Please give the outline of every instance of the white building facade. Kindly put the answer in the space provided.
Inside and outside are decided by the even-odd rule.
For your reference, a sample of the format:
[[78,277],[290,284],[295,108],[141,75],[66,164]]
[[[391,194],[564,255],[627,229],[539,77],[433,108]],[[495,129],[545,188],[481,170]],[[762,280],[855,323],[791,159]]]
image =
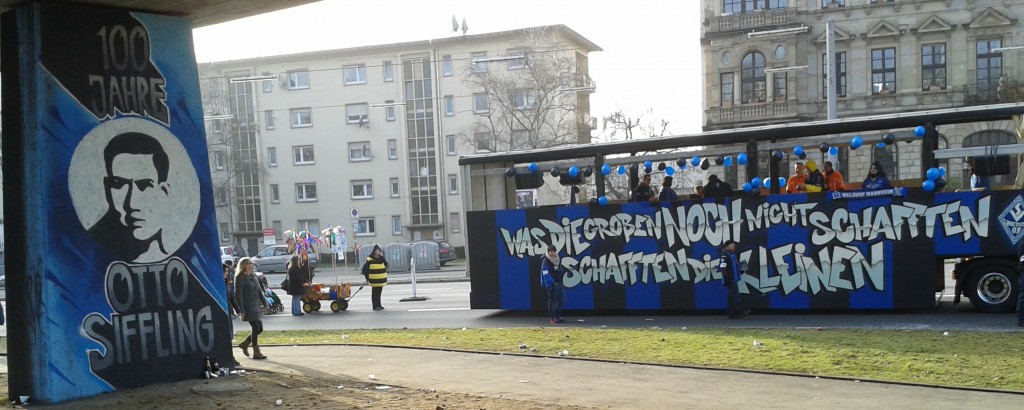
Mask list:
[[[543,31],[558,44],[546,52],[563,54],[573,62],[576,74],[589,82],[587,54],[601,49],[566,26],[550,26],[495,33],[199,64],[222,246],[240,244],[251,256],[266,246],[264,234],[283,244],[285,230],[318,232],[337,225],[345,229],[348,246],[445,239],[459,250],[466,246],[461,177],[457,161],[460,155],[480,152],[479,136],[494,112],[493,97],[466,78],[473,73],[503,75],[528,66],[523,44],[532,32]],[[577,92],[569,123],[580,124],[574,142],[589,142],[589,95]],[[522,84],[522,109],[533,107],[531,84]],[[543,129],[531,133],[544,140]]]

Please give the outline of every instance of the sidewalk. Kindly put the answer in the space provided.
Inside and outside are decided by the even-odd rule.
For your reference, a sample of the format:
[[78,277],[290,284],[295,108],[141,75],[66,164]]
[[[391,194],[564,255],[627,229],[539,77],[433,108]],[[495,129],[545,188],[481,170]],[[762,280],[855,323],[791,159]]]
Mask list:
[[976,408],[1018,408],[1023,396],[1014,394],[956,390],[938,388],[705,369],[696,369],[604,362],[568,358],[468,353],[433,350],[339,345],[316,346],[267,346],[262,349],[269,359],[258,361],[243,357],[236,348],[236,357],[246,369],[321,378],[348,377],[384,385],[530,400],[563,404],[622,409],[738,408],[840,408],[960,409],[967,403]]

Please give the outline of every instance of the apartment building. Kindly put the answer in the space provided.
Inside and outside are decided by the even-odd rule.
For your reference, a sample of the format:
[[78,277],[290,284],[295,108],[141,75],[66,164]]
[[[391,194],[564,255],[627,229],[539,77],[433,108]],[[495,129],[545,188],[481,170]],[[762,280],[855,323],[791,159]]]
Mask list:
[[[705,0],[702,13],[703,100],[704,130],[714,130],[829,119],[828,76],[836,81],[835,118],[854,117],[969,106],[1021,100],[1021,82],[1024,78],[1024,41],[1020,19],[1024,12],[1022,0]],[[899,142],[880,149],[873,142],[856,151],[848,149],[850,135],[834,136],[840,148],[837,160],[848,181],[862,181],[872,161],[880,160],[892,179],[921,179],[920,141]],[[973,147],[1016,143],[1016,134],[1010,122],[993,122],[940,127],[939,148]],[[949,172],[949,189],[964,186],[966,177],[961,159],[942,160]],[[832,69],[827,69],[828,20],[835,22],[833,31],[835,63]],[[994,185],[1012,184],[1017,162],[1011,160],[1011,175],[994,178]],[[909,139],[913,130],[889,130],[901,139]],[[732,180],[744,179],[743,170],[732,170]],[[877,141],[881,133],[864,135],[865,140]],[[787,149],[786,174],[792,151]],[[817,145],[805,147],[817,153]]]
[[222,245],[239,244],[251,254],[265,247],[267,235],[280,244],[286,230],[317,232],[339,225],[346,230],[348,246],[444,238],[461,250],[466,244],[459,156],[469,153],[503,151],[590,142],[589,95],[595,87],[589,76],[588,54],[601,48],[566,26],[558,25],[482,34],[199,64]]

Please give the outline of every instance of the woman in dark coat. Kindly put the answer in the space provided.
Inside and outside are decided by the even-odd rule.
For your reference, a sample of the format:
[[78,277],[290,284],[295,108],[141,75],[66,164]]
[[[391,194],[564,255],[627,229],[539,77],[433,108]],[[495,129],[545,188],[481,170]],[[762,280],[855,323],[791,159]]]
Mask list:
[[303,315],[302,302],[302,298],[306,292],[306,287],[309,286],[309,280],[307,272],[300,263],[298,255],[293,255],[288,263],[287,278],[288,282],[286,292],[287,294],[292,295],[292,313],[295,317]]
[[381,304],[381,296],[383,287],[387,284],[387,272],[388,262],[384,257],[381,249],[378,245],[374,245],[374,248],[362,267],[362,273],[371,286],[373,310],[377,311],[385,309]]
[[261,306],[266,303],[263,289],[255,275],[255,264],[249,257],[240,259],[236,268],[235,281],[236,290],[235,297],[243,320],[249,322],[252,332],[238,345],[246,356],[250,356],[248,349],[251,345],[254,351],[252,359],[266,359],[267,357],[261,353],[258,343],[258,336],[263,330]]

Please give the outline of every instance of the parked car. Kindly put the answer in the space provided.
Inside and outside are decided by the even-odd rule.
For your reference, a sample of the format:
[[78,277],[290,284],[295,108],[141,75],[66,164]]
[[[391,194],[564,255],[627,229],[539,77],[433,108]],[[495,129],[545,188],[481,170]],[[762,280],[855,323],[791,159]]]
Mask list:
[[443,240],[434,240],[438,245],[439,258],[440,266],[444,266],[448,262],[452,260],[456,259],[457,255],[454,247],[447,242]]
[[[287,265],[292,255],[289,250],[287,245],[273,245],[263,249],[253,259],[257,266],[257,269],[262,272],[287,272]],[[311,270],[315,270],[319,262],[317,253],[309,253],[309,261]]]
[[244,249],[237,245],[232,246],[221,246],[221,256],[222,264],[227,263],[233,266],[235,262],[239,259],[247,256],[247,255]]

